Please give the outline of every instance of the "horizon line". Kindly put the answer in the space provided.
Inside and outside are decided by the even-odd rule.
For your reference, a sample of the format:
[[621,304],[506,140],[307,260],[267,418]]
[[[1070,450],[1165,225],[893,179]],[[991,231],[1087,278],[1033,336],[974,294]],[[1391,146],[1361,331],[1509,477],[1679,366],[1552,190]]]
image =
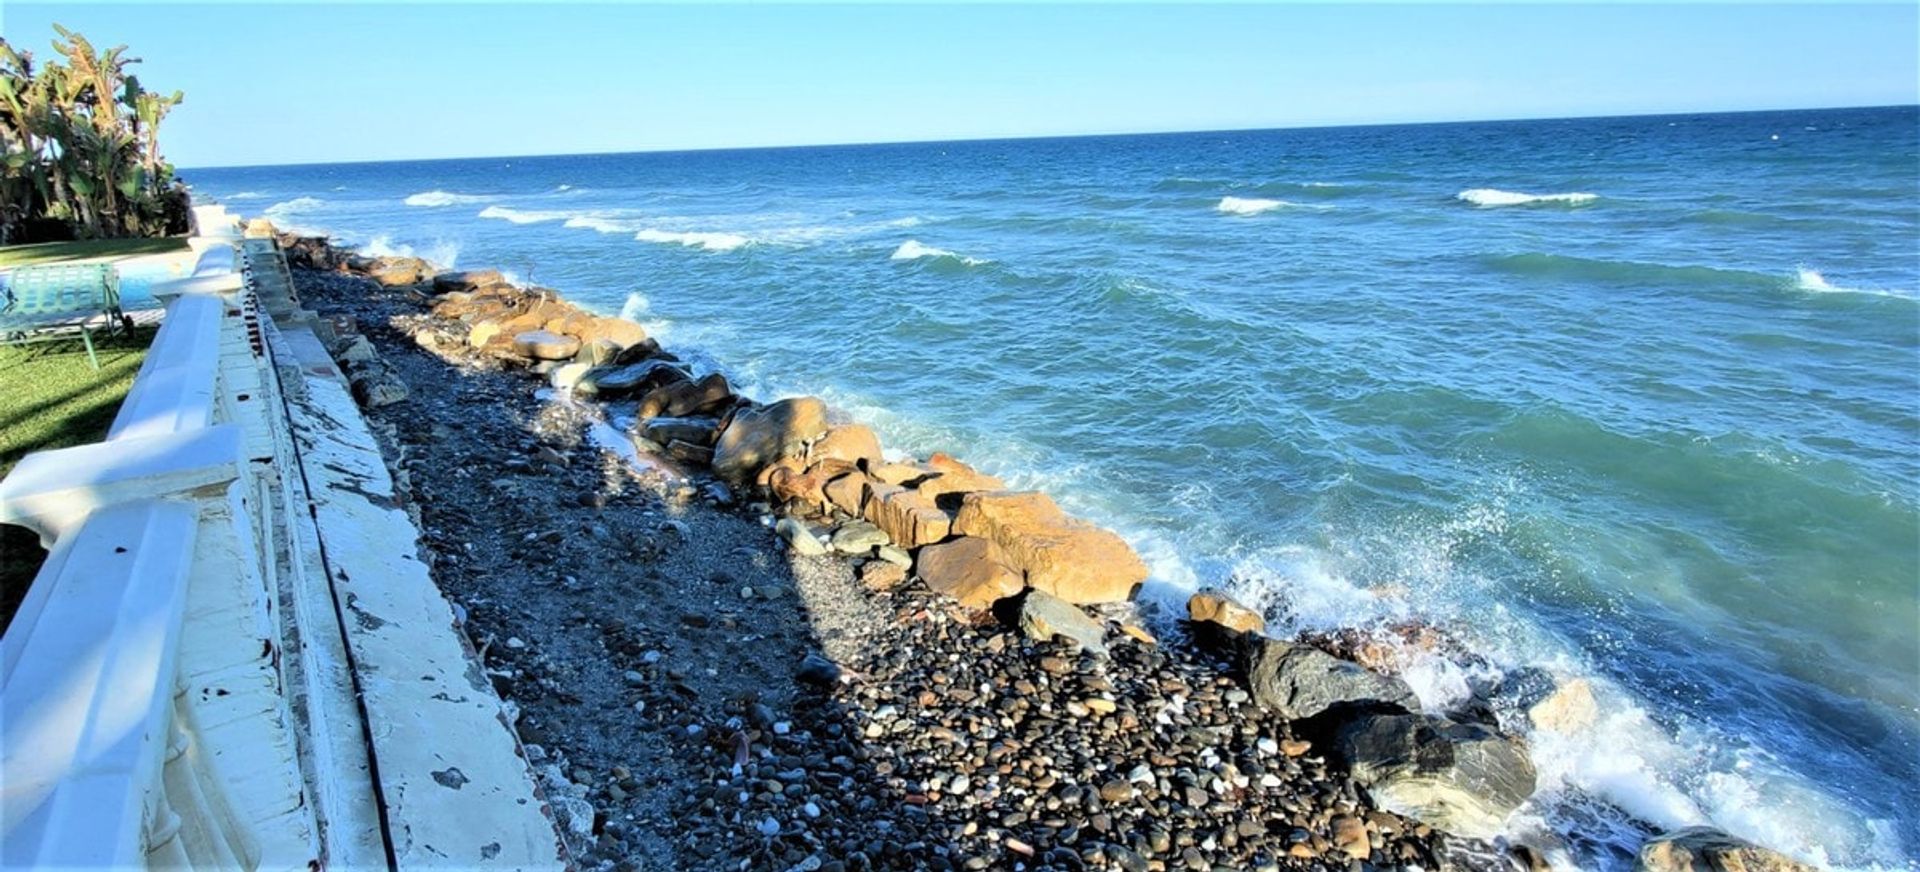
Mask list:
[[1497,118],[1263,126],[1182,130],[1111,131],[1105,132],[920,139],[795,143],[775,145],[739,145],[502,155],[474,155],[418,158],[404,157],[273,163],[176,166],[176,171],[222,170],[356,165],[386,163],[420,163],[646,155],[700,154],[740,151],[802,150],[808,149],[1042,141],[1103,138],[1261,133],[1265,132],[1539,122],[1757,114],[1791,112],[1903,109],[1920,109],[1920,102],[1908,103],[1827,106],[1795,106],[1766,108],[1585,115],[1512,116]]

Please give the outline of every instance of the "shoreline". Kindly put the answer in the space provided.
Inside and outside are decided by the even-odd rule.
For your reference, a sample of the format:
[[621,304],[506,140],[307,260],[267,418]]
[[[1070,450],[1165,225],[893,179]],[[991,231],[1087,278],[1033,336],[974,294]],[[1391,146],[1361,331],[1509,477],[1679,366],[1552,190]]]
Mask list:
[[[917,738],[956,731],[945,723],[902,726],[899,709],[970,712],[978,699],[944,699],[941,667],[923,652],[985,658],[1019,701],[1038,695],[1045,703],[1002,713],[1001,720],[1062,730],[1063,751],[1091,760],[1120,733],[1137,732],[1144,776],[1100,781],[1118,762],[983,798],[981,787],[956,798],[921,780],[917,793],[903,780],[882,792],[931,821],[938,815],[989,813],[998,826],[969,821],[951,839],[969,869],[1006,864],[1141,868],[1346,868],[1350,862],[1443,868],[1542,868],[1564,848],[1547,838],[1519,845],[1445,837],[1455,827],[1487,836],[1533,791],[1533,770],[1522,746],[1493,719],[1458,721],[1422,714],[1403,681],[1353,663],[1370,659],[1351,639],[1267,639],[1258,615],[1204,590],[1189,603],[1190,638],[1156,644],[1132,598],[1147,571],[1129,547],[1110,532],[1067,518],[1041,494],[1002,495],[1003,483],[943,454],[908,463],[886,461],[870,429],[831,421],[824,405],[808,397],[764,405],[735,396],[721,374],[694,380],[633,323],[584,313],[545,289],[515,289],[490,270],[441,275],[417,258],[359,258],[318,240],[281,237],[294,265],[361,276],[403,316],[386,320],[401,327],[354,382],[370,410],[409,402],[404,384],[379,360],[397,350],[421,354],[510,383],[529,370],[568,399],[541,405],[600,412],[565,425],[581,431],[638,420],[635,458],[659,457],[688,483],[660,489],[707,511],[774,526],[803,595],[835,587],[799,569],[838,563],[840,600],[863,599],[894,619],[820,640],[842,675],[914,679],[922,690],[911,698],[863,683],[829,682],[826,696],[863,739],[905,743],[929,771],[953,768]],[[1069,862],[1054,841],[1032,837],[1036,828],[1058,838],[1066,808],[1082,802],[1112,828],[1129,811],[1142,823],[1201,822],[1141,845],[1110,842]],[[1227,733],[1155,751],[1149,722],[1178,725],[1190,701],[1202,707],[1204,722]],[[1525,716],[1542,706],[1579,712],[1581,701],[1550,681],[1509,691]],[[1477,761],[1473,771],[1408,764],[1406,751],[1440,750]],[[1181,676],[1184,693],[1144,679],[1169,669]],[[1209,748],[1235,746],[1234,733],[1246,741],[1224,760]],[[785,824],[751,838],[786,839]],[[1086,696],[1060,702],[1053,684]],[[1417,785],[1436,778],[1453,786],[1438,792]],[[934,866],[946,855],[934,851],[913,861]],[[1267,811],[1291,812],[1277,829]],[[1270,824],[1243,832],[1248,816]]]

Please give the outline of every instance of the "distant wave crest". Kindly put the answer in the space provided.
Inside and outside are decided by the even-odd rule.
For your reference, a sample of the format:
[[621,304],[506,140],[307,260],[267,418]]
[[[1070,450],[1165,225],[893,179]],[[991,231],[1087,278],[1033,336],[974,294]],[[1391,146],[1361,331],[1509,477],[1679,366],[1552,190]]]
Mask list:
[[908,261],[924,259],[942,259],[969,266],[983,265],[989,261],[961,255],[951,251],[923,244],[916,240],[909,239],[896,248],[889,258],[895,261]]
[[1588,204],[1600,199],[1597,194],[1582,192],[1534,194],[1507,191],[1490,188],[1476,188],[1463,191],[1456,195],[1456,199],[1480,207],[1552,204],[1575,206]]
[[1227,196],[1221,199],[1216,206],[1217,210],[1223,213],[1238,215],[1254,215],[1293,205],[1285,200],[1260,198],[1247,198]]
[[484,196],[453,193],[437,189],[410,195],[403,200],[405,205],[420,207],[441,207],[455,205],[487,202],[490,198]]
[[1850,294],[1906,298],[1913,298],[1912,294],[1891,289],[1857,288],[1832,285],[1820,272],[1803,267],[1796,270],[1795,287],[1800,290],[1813,293]]
[[644,229],[637,232],[634,237],[637,241],[678,244],[690,247],[696,247],[711,251],[729,251],[749,245],[753,241],[743,235],[720,232],[678,232],[653,229]]
[[495,205],[486,207],[478,213],[478,217],[505,220],[515,224],[531,224],[565,219],[571,216],[565,212],[537,210],[521,210]]
[[263,193],[252,191],[244,191],[224,197],[227,200],[247,200],[262,199],[267,196]]

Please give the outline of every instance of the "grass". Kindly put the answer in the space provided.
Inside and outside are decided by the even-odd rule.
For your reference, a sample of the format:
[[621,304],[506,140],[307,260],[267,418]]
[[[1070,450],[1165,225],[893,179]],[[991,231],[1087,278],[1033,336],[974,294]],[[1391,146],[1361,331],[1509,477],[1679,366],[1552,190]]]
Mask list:
[[43,243],[0,247],[0,269],[55,263],[62,261],[127,257],[173,252],[188,249],[186,237],[95,240]]
[[[95,337],[101,369],[91,369],[83,346],[77,339],[22,347],[0,347],[0,479],[28,453],[103,440],[153,339],[154,327],[143,327],[124,337]],[[0,525],[0,633],[46,557],[35,534],[17,526]]]

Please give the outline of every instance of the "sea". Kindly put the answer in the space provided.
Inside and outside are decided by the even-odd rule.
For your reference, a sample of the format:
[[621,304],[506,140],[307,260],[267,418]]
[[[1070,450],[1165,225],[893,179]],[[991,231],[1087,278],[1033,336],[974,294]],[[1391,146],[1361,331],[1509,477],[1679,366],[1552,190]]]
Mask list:
[[1515,836],[1551,834],[1561,868],[1624,869],[1650,832],[1706,823],[1831,869],[1920,869],[1920,106],[1883,108],[183,170],[197,198],[386,254],[415,254],[449,267],[496,267],[602,312],[637,319],[667,346],[760,399],[813,393],[902,452],[948,451],[1122,533],[1152,566],[1144,598],[1177,611],[1189,590],[1215,585],[1265,610],[1274,633],[1433,624],[1461,645],[1407,652],[1407,674],[1427,709],[1445,712],[1523,667],[1588,684],[1599,704],[1591,724],[1529,736],[1541,790],[1509,825]]

